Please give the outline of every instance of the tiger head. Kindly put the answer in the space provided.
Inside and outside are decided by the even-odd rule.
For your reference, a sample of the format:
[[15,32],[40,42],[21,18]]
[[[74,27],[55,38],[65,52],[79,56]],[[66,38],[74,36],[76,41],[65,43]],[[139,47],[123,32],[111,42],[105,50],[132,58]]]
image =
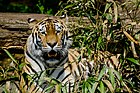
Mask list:
[[69,37],[69,32],[66,27],[62,20],[54,19],[45,19],[39,22],[34,19],[30,19],[32,18],[28,19],[29,24],[33,27],[32,30],[32,32],[27,41],[26,47],[27,47],[26,51],[30,52],[33,57],[41,62],[43,62],[43,65],[52,66],[58,65],[62,63],[67,57],[68,55],[68,51],[67,51],[70,45],[71,45],[71,40],[67,37]]

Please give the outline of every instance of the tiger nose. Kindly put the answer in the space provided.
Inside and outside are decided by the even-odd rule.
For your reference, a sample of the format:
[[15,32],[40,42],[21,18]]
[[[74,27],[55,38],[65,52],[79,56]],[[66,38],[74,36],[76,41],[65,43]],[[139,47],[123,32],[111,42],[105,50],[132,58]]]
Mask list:
[[58,42],[53,42],[55,43],[47,43],[49,46],[53,48],[57,43]]

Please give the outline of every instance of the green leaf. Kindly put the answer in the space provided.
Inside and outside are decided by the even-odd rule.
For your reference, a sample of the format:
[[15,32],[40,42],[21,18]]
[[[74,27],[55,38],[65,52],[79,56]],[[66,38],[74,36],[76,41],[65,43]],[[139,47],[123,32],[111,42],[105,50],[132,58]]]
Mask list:
[[122,77],[119,72],[115,71],[117,70],[112,69],[112,70],[114,73],[114,75],[116,75],[118,79],[118,80],[122,81]]
[[44,90],[48,93],[50,93],[51,89],[55,86],[53,85],[51,85],[49,86]]
[[98,85],[98,82],[95,82],[93,85],[92,89],[92,93],[95,93],[96,90]]
[[62,85],[61,84],[57,84],[56,86],[55,84],[56,92],[57,93],[61,93]]
[[113,86],[114,89],[115,87],[115,77],[113,73],[112,69],[109,69],[109,78]]
[[47,14],[52,14],[53,10],[51,9],[50,8],[47,12]]
[[105,73],[106,69],[106,67],[104,66],[99,74],[97,81],[98,79],[98,81],[102,78]]
[[43,5],[37,4],[36,6],[38,7],[42,15],[44,13],[44,9],[45,9]]
[[3,91],[3,93],[9,93],[8,89],[4,88]]
[[100,91],[101,93],[105,93],[105,88],[103,82],[101,80],[100,85]]
[[110,24],[111,23],[113,18],[111,14],[107,13],[106,14],[106,19],[109,20]]
[[69,8],[74,6],[74,4],[70,4],[66,6],[65,9]]
[[126,58],[127,60],[137,65],[140,65],[139,60],[137,60],[133,58]]
[[99,44],[102,43],[102,39],[101,35],[98,39],[98,42]]
[[82,93],[87,93],[90,86],[91,88],[91,85],[87,82],[89,81],[85,81],[83,84],[82,89]]
[[101,35],[98,39],[97,47],[99,50],[102,43],[102,38]]
[[20,71],[25,65],[25,63],[21,63],[19,66]]
[[67,93],[68,89],[67,91],[67,86],[65,84],[62,88],[62,93]]
[[18,60],[14,60],[16,59],[11,55],[9,51],[5,49],[3,49],[6,53],[12,60],[13,61],[17,64],[18,64],[17,61]]
[[87,49],[88,55],[91,55],[91,51],[92,51],[88,46]]
[[91,84],[88,88],[89,92],[92,93],[92,91]]
[[112,3],[107,3],[105,7],[104,13],[106,13],[107,10],[111,7]]

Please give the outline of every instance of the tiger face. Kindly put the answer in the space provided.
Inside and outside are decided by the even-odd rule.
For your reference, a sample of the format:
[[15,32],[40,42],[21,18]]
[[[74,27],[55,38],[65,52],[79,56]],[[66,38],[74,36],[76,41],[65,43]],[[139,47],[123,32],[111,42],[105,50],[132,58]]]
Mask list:
[[[27,21],[31,24],[34,23],[32,31],[32,33],[29,37],[27,41],[26,47],[28,48],[25,50],[31,53],[31,56],[33,56],[35,60],[43,63],[46,67],[57,66],[63,62],[67,57],[68,56],[68,52],[67,50],[70,45],[70,41],[71,42],[68,38],[69,34],[65,25],[62,20],[49,19],[45,19],[39,22],[35,21],[37,20],[30,19]],[[27,53],[26,54],[27,56]]]

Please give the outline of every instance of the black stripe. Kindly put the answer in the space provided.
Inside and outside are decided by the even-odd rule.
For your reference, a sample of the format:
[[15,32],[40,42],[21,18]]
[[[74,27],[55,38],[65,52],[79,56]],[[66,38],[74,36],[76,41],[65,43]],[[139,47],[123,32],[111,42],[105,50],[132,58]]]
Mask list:
[[32,42],[34,43],[34,34],[32,32],[32,40],[33,38]]
[[33,44],[35,45],[35,49],[37,49],[37,46],[35,41],[34,43],[35,38],[34,40],[34,33],[32,33]]
[[[58,67],[60,65],[60,66],[63,66],[65,63],[64,60],[67,59],[66,61],[69,60],[67,59],[69,57],[65,56],[65,58],[61,60],[62,61],[57,64]],[[53,70],[51,70],[51,72],[47,74],[51,76],[52,74],[57,69],[55,68]],[[63,64],[61,64],[62,62]],[[63,62],[64,62],[64,63]],[[60,64],[61,64],[61,65]]]
[[37,90],[42,89],[38,87],[35,93],[39,93],[40,91]]
[[71,72],[72,70],[72,63],[69,62],[68,64],[70,68]]
[[[68,62],[68,56],[67,54],[64,58],[64,60],[63,58],[59,64],[56,64],[62,66],[67,62]],[[65,60],[66,58],[66,62]],[[64,61],[65,61],[65,62],[64,63]],[[64,64],[61,64],[62,63]]]
[[17,89],[18,87],[18,91],[21,93],[22,93],[21,89],[19,88],[19,84],[18,86],[16,82],[13,82],[15,85]]
[[91,64],[88,62],[87,61],[88,68],[90,73],[92,73],[93,69]]
[[82,71],[83,71],[87,70],[82,66],[81,65]]
[[65,57],[61,60],[60,60],[59,64],[56,65],[60,65],[60,63],[63,63],[65,59],[67,59],[66,62],[68,61],[68,53],[66,53]]
[[34,43],[38,46],[39,46],[38,41],[38,35],[39,34],[35,33],[36,42]]
[[32,60],[36,62],[40,69],[43,70],[37,61],[30,55],[28,51],[26,51],[26,53]]
[[54,70],[51,70],[50,74],[49,72],[48,75],[51,76],[52,74],[56,69],[52,69]]
[[[38,86],[36,85],[32,91],[33,93],[35,90]],[[33,84],[34,84],[34,83],[33,82]]]
[[41,85],[41,86],[44,85],[44,87],[42,87],[42,92],[47,88],[49,84],[48,83],[47,85],[48,81],[44,81]]
[[48,20],[44,20],[42,21],[37,25],[41,25],[41,26],[47,23],[45,22]]
[[34,85],[35,81],[34,83],[34,78],[33,81],[29,80],[30,81],[29,86],[29,87],[33,85]]
[[[37,80],[35,79],[39,80],[39,78],[38,74],[34,74],[34,76],[32,76],[32,80],[35,81]],[[37,84],[39,83],[37,82],[36,82]]]
[[66,67],[58,73],[57,77],[55,78],[58,79],[62,74],[69,66],[68,66]]
[[[27,66],[28,66],[27,69],[30,74],[30,70],[29,69],[30,68],[32,71],[33,72],[37,74],[37,72],[33,69],[30,64],[27,64]],[[30,67],[28,68],[28,67]]]
[[80,68],[80,64],[78,64],[77,68],[79,72],[80,76],[82,72],[82,70]]
[[75,70],[74,71],[75,77],[78,77]]
[[[38,74],[37,75],[38,80],[39,80],[43,72],[44,74],[44,71],[43,71],[42,71]],[[37,81],[37,83],[38,83],[38,82]]]
[[[26,69],[28,73],[31,73],[29,67],[27,67],[25,66]],[[28,63],[27,66],[29,65]]]
[[63,82],[67,77],[71,75],[71,73],[68,74],[68,75],[63,78],[61,82]]

